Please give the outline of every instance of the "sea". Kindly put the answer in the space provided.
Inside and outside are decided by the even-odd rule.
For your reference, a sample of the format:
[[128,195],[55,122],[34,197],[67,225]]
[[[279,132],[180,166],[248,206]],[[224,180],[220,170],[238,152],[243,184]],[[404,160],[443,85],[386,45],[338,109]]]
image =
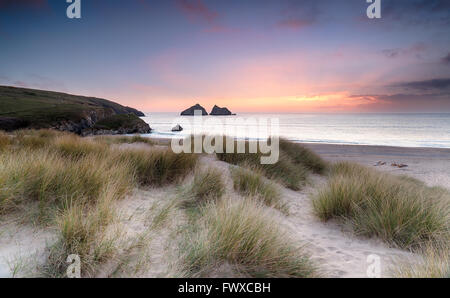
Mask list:
[[[201,123],[194,123],[194,117],[185,116],[181,118],[178,113],[145,113],[147,116],[141,118],[153,129],[152,133],[144,136],[155,138],[180,138],[194,133],[221,133],[233,136],[233,125],[236,125],[237,134],[239,130],[238,124],[233,124],[233,120],[247,121],[251,119],[263,124],[265,119],[269,123],[278,123],[280,136],[295,142],[310,143],[342,144],[357,145],[374,145],[408,147],[421,147],[450,148],[450,113],[375,113],[353,114],[331,114],[327,113],[313,114],[297,114],[241,113],[235,116],[204,116]],[[174,125],[185,123],[183,132],[171,132]]]

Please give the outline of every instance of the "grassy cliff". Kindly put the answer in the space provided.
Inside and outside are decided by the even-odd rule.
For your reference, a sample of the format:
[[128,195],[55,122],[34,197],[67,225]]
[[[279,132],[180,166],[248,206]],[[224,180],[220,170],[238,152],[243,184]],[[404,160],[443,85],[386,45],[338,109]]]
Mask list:
[[[87,129],[94,131],[98,128],[117,131],[123,128],[144,132],[147,128],[145,122],[141,120],[138,116],[145,116],[142,112],[132,108],[123,106],[109,100],[91,97],[77,96],[63,93],[14,87],[0,86],[0,129],[9,131],[24,128],[52,128],[80,133]],[[101,125],[106,122],[109,125]]]

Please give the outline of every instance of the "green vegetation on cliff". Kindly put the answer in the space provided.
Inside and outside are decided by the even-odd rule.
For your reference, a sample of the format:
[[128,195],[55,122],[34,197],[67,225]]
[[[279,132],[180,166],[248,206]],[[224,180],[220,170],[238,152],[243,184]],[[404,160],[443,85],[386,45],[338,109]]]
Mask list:
[[124,124],[128,119],[127,126],[139,124],[146,124],[136,116],[145,116],[142,112],[132,108],[123,106],[108,100],[91,97],[77,96],[63,93],[14,87],[0,86],[0,129],[5,130],[14,130],[22,128],[57,128],[74,132],[80,133],[85,129],[94,127],[98,121],[103,121],[102,129],[118,129],[114,124]]
[[117,114],[98,121],[94,126],[95,129],[112,130],[116,130],[120,128],[131,129],[135,128],[136,127],[140,124],[142,120],[137,116],[134,114]]

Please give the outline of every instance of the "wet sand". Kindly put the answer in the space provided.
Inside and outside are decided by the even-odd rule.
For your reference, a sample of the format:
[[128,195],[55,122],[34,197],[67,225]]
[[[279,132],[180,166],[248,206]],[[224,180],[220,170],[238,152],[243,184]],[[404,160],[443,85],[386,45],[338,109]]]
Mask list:
[[[390,173],[408,175],[423,181],[431,186],[441,186],[450,189],[450,149],[432,148],[416,148],[398,147],[376,146],[352,145],[316,144],[302,144],[309,148],[327,160],[334,162],[339,161],[349,161],[358,163],[375,168],[381,171],[392,172]],[[391,166],[392,163],[403,164],[408,166],[404,168],[400,168]],[[378,162],[385,162],[385,165],[375,166]]]

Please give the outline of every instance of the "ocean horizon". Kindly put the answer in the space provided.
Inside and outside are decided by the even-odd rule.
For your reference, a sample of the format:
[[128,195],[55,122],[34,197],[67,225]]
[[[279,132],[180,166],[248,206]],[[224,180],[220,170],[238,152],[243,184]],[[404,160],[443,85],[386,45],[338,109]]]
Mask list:
[[[280,136],[295,142],[353,145],[373,145],[386,146],[409,147],[450,148],[450,113],[336,113],[332,114],[328,113],[239,113],[235,116],[226,116],[230,117],[255,118],[279,118],[280,129]],[[141,118],[150,125],[153,130],[152,133],[144,136],[156,138],[165,138],[182,137],[192,133],[190,129],[185,129],[181,132],[172,132],[171,130],[174,125],[178,124],[176,120],[181,116],[175,112],[152,112]],[[201,133],[207,133],[212,131],[219,132],[221,128],[213,127],[204,127]],[[204,120],[218,116],[204,116]],[[184,116],[189,120],[193,117]],[[226,117],[218,117],[223,119]]]

